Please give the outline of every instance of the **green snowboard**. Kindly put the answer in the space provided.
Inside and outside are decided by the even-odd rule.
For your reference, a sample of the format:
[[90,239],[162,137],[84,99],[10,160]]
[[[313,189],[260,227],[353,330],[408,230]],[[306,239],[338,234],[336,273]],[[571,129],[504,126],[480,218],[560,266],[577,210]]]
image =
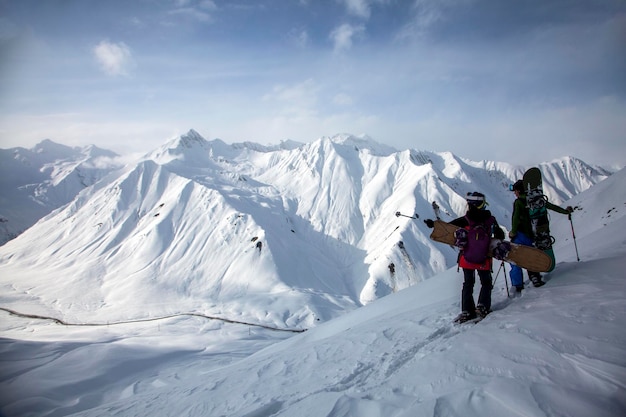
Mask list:
[[550,234],[549,221],[547,210],[548,199],[543,193],[541,172],[538,167],[533,167],[525,172],[522,179],[524,186],[529,213],[534,234],[534,243],[535,247],[545,252],[552,260],[552,266],[548,272],[554,269],[555,263],[555,258],[552,246],[555,240]]

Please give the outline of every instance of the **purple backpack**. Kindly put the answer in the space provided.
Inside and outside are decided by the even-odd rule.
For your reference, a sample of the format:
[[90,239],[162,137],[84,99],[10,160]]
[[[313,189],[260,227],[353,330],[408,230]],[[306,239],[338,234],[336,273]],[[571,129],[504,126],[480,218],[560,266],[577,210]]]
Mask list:
[[472,221],[466,216],[469,226],[465,228],[460,228],[455,231],[455,245],[461,248],[465,260],[471,263],[480,264],[484,263],[487,259],[491,240],[492,228],[495,223],[495,218],[492,216],[482,223]]

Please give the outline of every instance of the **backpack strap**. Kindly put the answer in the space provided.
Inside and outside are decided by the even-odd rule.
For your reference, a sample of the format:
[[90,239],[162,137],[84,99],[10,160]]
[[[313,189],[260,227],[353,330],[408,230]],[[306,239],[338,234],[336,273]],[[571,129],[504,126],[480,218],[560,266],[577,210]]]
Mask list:
[[485,226],[490,229],[490,230],[493,234],[493,226],[497,224],[497,222],[494,216],[492,215],[487,218],[484,222],[479,222],[471,220],[467,214],[464,217],[466,220],[468,224],[468,228],[472,228],[476,226],[477,225],[481,224]]
[[489,226],[490,236],[493,236],[495,227],[499,227],[497,221],[493,215],[489,217],[486,223]]

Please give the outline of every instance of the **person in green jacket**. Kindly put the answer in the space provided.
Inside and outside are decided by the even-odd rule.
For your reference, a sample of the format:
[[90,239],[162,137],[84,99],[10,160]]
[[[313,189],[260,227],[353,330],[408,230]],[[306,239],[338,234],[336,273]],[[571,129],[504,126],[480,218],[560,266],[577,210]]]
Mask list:
[[[513,205],[512,225],[509,234],[511,242],[528,246],[533,246],[534,234],[526,201],[526,195],[524,189],[523,182],[519,180],[512,185],[512,190],[515,194],[516,198]],[[516,265],[512,265],[510,273],[511,284],[515,287],[516,292],[520,293],[524,289],[523,280],[523,270]],[[535,287],[539,287],[545,284],[539,272],[527,271],[529,278]],[[569,214],[573,211],[570,206],[565,209],[546,201],[546,208],[562,214]]]

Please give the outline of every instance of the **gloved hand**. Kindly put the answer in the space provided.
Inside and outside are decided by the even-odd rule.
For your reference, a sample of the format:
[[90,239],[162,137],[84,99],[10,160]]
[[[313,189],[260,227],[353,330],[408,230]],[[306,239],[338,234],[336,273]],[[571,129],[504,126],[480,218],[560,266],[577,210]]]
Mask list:
[[517,233],[512,231],[509,232],[509,236],[512,240],[516,235]]
[[572,206],[568,206],[567,208],[566,206],[566,211],[569,211],[567,212],[572,213],[574,210]]
[[426,219],[425,221],[424,219],[424,223],[428,226],[426,227],[433,228],[434,226],[434,221],[430,219]]

